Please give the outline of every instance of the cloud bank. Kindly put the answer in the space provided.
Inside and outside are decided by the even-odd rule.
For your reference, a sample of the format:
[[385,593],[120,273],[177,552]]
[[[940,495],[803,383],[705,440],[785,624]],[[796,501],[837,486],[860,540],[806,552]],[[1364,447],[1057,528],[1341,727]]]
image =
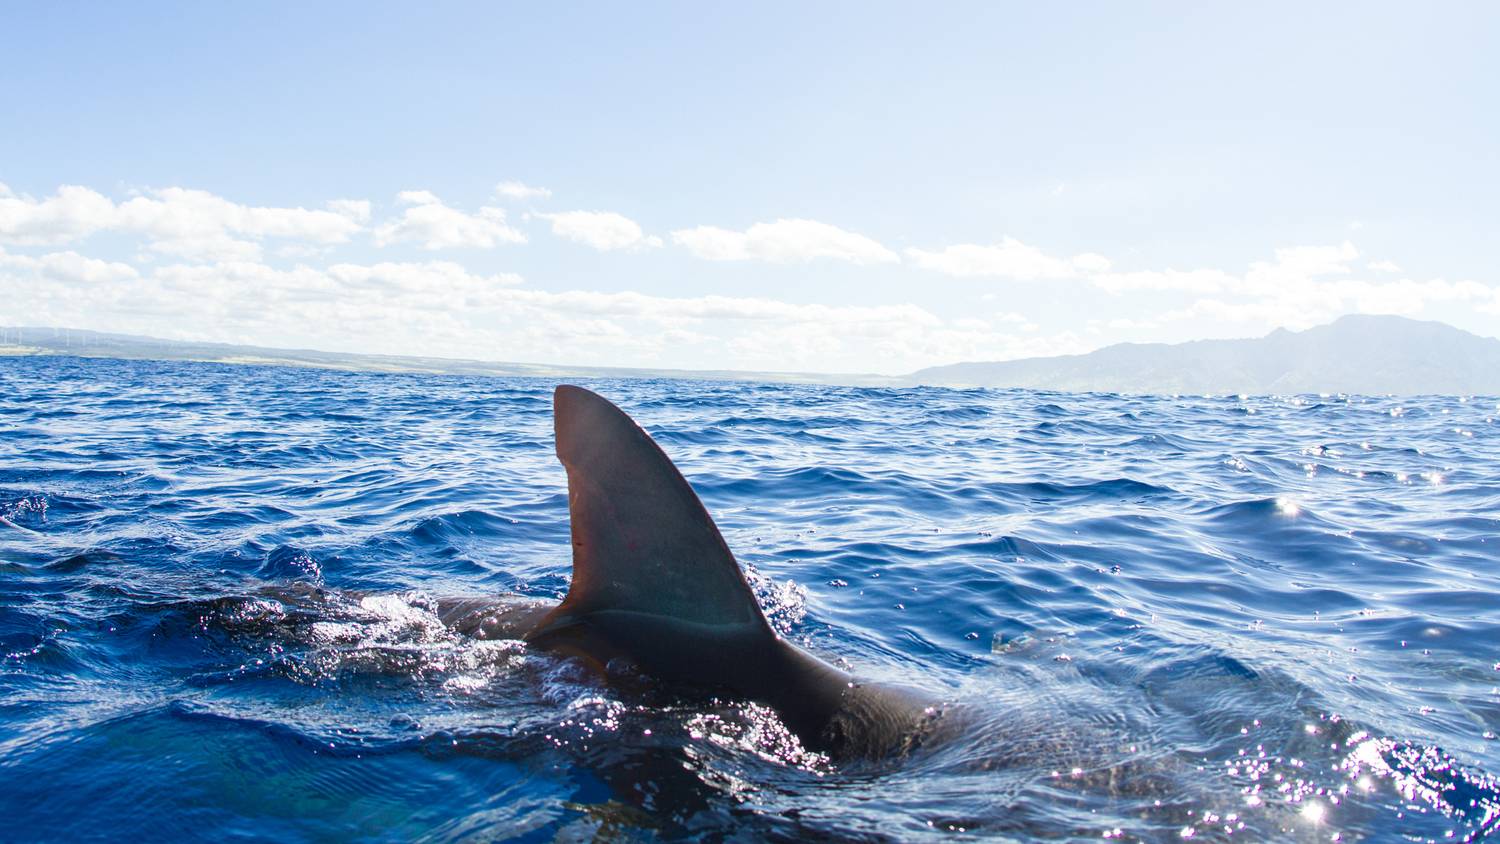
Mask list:
[[375,245],[380,246],[411,242],[427,250],[455,248],[490,248],[502,243],[525,243],[527,236],[507,224],[505,210],[494,207],[482,207],[473,215],[447,206],[436,195],[424,190],[411,190],[398,193],[398,200],[407,207],[399,218],[377,227],[373,232]]
[[555,213],[539,213],[534,216],[550,221],[553,234],[566,239],[603,251],[630,249],[653,248],[663,246],[660,237],[646,236],[638,223],[617,213],[596,211],[571,211]]
[[742,232],[711,226],[703,226],[672,231],[672,241],[698,257],[715,261],[742,261],[755,260],[776,263],[804,262],[824,258],[859,264],[881,264],[899,262],[897,254],[874,240],[829,224],[805,219],[779,219],[770,223],[757,223]]
[[78,242],[103,231],[144,236],[146,249],[174,256],[208,259],[259,257],[262,241],[271,238],[296,240],[323,245],[347,243],[369,217],[369,203],[355,200],[333,200],[326,211],[299,207],[259,207],[235,203],[204,191],[174,187],[147,192],[118,203],[92,189],[79,186],[61,186],[52,197],[37,199],[5,189],[0,195],[0,242],[21,245],[56,245]]
[[995,245],[960,244],[933,251],[911,248],[905,251],[916,266],[960,278],[979,278],[986,277],[1029,281],[1043,279],[1060,279],[1075,278],[1086,272],[1103,272],[1111,267],[1108,260],[1096,254],[1086,253],[1067,258],[1055,257],[1008,237]]
[[[386,204],[341,197],[312,206],[241,203],[201,190],[177,187],[131,191],[117,198],[74,184],[37,198],[0,185],[0,324],[68,326],[166,337],[352,351],[582,364],[901,373],[935,364],[1086,351],[1111,340],[1202,337],[1207,324],[1222,337],[1305,327],[1351,312],[1429,316],[1434,309],[1500,315],[1500,288],[1481,280],[1412,277],[1391,260],[1363,254],[1353,242],[1276,248],[1238,268],[1131,265],[1087,249],[1056,254],[1014,238],[893,250],[872,237],[826,222],[786,217],[736,230],[707,225],[671,229],[668,244],[625,215],[603,210],[527,211],[516,224],[500,207],[456,208],[426,189],[403,191]],[[771,278],[791,265],[846,264],[841,273],[885,282],[857,287],[859,301],[814,281],[779,298],[719,287],[714,268],[724,262],[758,262],[757,278]],[[596,251],[620,270],[579,284],[545,278],[577,245]],[[547,189],[506,181],[493,194],[510,200],[547,200]],[[689,279],[641,291],[659,272],[687,273]],[[544,267],[540,284],[529,283],[513,266]],[[1047,295],[1061,303],[1061,317],[1032,306]],[[525,264],[521,257],[536,249],[552,250],[550,259]],[[554,237],[531,241],[527,227],[548,228]]]

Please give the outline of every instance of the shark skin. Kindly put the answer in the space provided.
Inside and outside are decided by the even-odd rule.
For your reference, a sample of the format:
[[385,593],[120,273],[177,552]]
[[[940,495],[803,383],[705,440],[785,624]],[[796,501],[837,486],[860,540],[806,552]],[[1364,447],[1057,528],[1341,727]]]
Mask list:
[[770,706],[807,747],[840,758],[879,758],[908,753],[947,731],[938,702],[908,688],[865,683],[779,637],[767,622],[735,558],[695,492],[658,445],[629,416],[607,400],[583,388],[563,384],[554,393],[556,452],[567,471],[574,573],[567,597],[557,606],[529,603],[494,604],[472,599],[446,603],[438,612],[446,625],[477,638],[521,638],[533,647],[577,659],[608,679],[619,660],[672,687],[708,695],[729,695]]

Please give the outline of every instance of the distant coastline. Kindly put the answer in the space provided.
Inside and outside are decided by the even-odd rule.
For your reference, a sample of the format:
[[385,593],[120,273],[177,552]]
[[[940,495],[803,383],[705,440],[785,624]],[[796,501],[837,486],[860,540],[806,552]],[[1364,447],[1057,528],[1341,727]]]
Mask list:
[[1500,340],[1482,337],[1439,323],[1392,316],[1353,315],[1297,333],[1280,328],[1261,338],[1193,341],[1179,344],[1114,344],[1086,354],[992,362],[961,362],[896,376],[765,371],[693,370],[560,365],[331,352],[164,339],[54,327],[0,327],[0,356],[48,355],[308,367],[354,371],[553,378],[660,378],[879,387],[939,386],[961,388],[985,387],[1138,394],[1281,394],[1320,393],[1500,395]]
[[83,357],[302,367],[370,372],[557,378],[662,378],[865,386],[899,386],[903,379],[869,375],[828,375],[812,373],[632,368],[519,363],[433,357],[344,353],[305,349],[285,349],[214,342],[176,341],[142,336],[53,327],[0,327],[0,355],[69,355]]

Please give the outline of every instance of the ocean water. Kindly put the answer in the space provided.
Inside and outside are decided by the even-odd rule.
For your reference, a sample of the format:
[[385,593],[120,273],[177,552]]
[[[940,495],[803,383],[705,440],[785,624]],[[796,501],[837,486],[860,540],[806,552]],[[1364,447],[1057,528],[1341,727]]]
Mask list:
[[865,676],[926,688],[965,714],[960,736],[905,758],[850,763],[806,751],[765,708],[735,700],[702,700],[669,688],[611,690],[566,661],[512,642],[475,642],[445,631],[430,609],[438,598],[508,594],[560,598],[570,577],[565,477],[551,450],[550,382],[43,357],[0,359],[0,530],[0,840],[138,840],[1153,840],[1443,841],[1482,838],[1500,824],[1500,401],[1493,397],[1134,397],[1011,390],[866,389],[670,381],[584,381],[634,414],[692,481],[744,566],[773,623],[794,641]]

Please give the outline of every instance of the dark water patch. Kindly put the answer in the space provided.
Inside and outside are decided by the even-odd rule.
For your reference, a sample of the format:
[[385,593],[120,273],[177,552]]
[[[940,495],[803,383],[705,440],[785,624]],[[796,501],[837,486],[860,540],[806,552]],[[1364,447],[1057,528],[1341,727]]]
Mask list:
[[1105,500],[1123,500],[1170,494],[1172,489],[1127,478],[1113,478],[1072,483],[1037,482],[1033,481],[989,484],[987,488],[998,497],[1003,498],[1041,502],[1076,500],[1086,501]]
[[516,521],[483,511],[469,510],[424,519],[411,530],[412,537],[419,543],[440,544],[459,538],[497,539],[513,532]]
[[69,556],[65,558],[46,564],[44,568],[50,573],[65,574],[87,570],[95,574],[100,567],[106,567],[119,564],[124,560],[120,555],[106,550],[92,550]]
[[992,416],[995,412],[992,408],[982,405],[955,405],[935,408],[930,411],[928,415],[932,419],[941,423],[960,423],[984,420]]

